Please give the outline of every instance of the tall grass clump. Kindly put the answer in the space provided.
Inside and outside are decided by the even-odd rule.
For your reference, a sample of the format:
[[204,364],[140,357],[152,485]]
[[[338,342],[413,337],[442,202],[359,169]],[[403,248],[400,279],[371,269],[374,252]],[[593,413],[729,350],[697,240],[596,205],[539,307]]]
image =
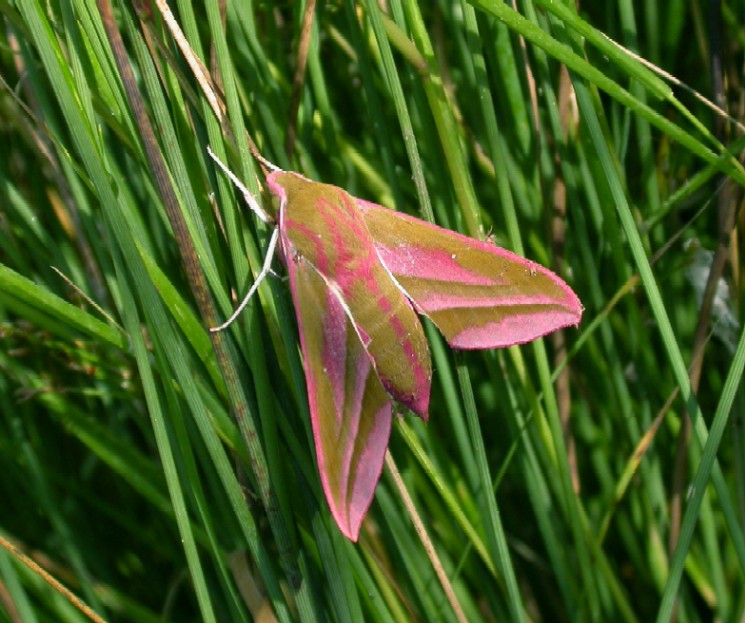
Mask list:
[[[534,0],[300,2],[148,0],[0,0],[0,141],[0,621],[651,621],[741,621],[745,615],[745,447],[741,382],[743,372],[741,240],[744,6],[739,2],[705,3],[581,3]],[[254,150],[283,168],[345,188],[352,194],[498,244],[554,269],[576,290],[585,307],[582,324],[531,344],[497,351],[454,353],[428,324],[434,371],[432,405],[428,425],[402,412],[394,425],[388,462],[358,544],[345,540],[330,518],[317,473],[295,317],[280,263],[235,324],[218,334],[207,331],[224,321],[260,272],[271,229],[256,218],[206,153],[209,145],[258,198],[262,196]]]

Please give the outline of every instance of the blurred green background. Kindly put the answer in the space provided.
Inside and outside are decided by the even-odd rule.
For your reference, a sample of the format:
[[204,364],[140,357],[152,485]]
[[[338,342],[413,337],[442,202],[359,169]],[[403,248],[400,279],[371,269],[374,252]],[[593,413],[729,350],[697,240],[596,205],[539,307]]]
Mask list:
[[[745,354],[740,338],[742,158],[744,3],[704,1],[570,3],[544,0],[298,2],[238,1],[0,0],[0,538],[0,621],[86,621],[90,616],[49,578],[53,577],[107,621],[741,621],[745,615],[745,461],[740,384]],[[429,424],[402,412],[393,427],[391,456],[357,545],[340,536],[323,499],[315,462],[294,313],[281,263],[231,329],[212,337],[207,330],[227,317],[261,268],[270,230],[250,213],[242,198],[206,154],[209,144],[257,196],[260,192],[250,141],[271,161],[364,198],[514,250],[561,273],[586,306],[582,324],[528,345],[497,351],[457,353],[427,324],[435,371]]]

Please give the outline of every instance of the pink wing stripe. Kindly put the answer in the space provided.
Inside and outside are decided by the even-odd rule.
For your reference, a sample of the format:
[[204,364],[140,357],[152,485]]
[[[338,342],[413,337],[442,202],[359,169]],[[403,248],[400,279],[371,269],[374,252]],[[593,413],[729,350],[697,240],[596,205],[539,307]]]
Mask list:
[[[409,277],[413,277],[436,281],[451,282],[474,286],[489,286],[498,285],[500,281],[468,270],[460,265],[457,261],[457,254],[437,249],[429,249],[413,241],[410,245],[400,247],[393,249],[381,246],[376,247],[381,260],[393,274]],[[498,247],[491,247],[487,250],[491,253]],[[478,242],[469,238],[464,238],[470,242]],[[453,234],[456,232],[447,232]]]
[[[345,375],[347,331],[347,324],[345,311],[336,298],[326,291],[326,303],[321,322],[323,341],[322,361],[324,362],[324,370],[331,387],[333,399],[333,412],[336,416],[337,426],[341,427],[344,410],[346,380]],[[308,320],[303,318],[298,313],[298,324],[303,330]],[[307,266],[303,270],[310,270]],[[319,313],[323,310],[319,309]]]
[[373,500],[376,487],[381,475],[384,457],[389,443],[392,420],[392,403],[388,401],[376,412],[371,414],[366,412],[365,417],[371,417],[375,427],[370,431],[369,440],[362,446],[361,451],[355,459],[354,470],[354,487],[348,487],[347,504],[345,508],[336,510],[332,508],[332,513],[337,522],[341,526],[340,518],[346,516],[346,524],[342,532],[353,541],[357,541],[362,523]]
[[553,332],[559,327],[565,327],[577,323],[576,314],[561,311],[551,312],[544,312],[539,314],[524,316],[506,317],[499,321],[491,322],[481,326],[470,326],[451,338],[448,342],[453,348],[465,350],[484,348],[483,344],[488,344],[488,348],[501,348],[529,342]]
[[513,295],[481,297],[452,294],[438,294],[434,293],[430,295],[417,295],[416,304],[428,312],[462,308],[487,308],[503,306],[508,307],[547,305],[556,305],[556,300],[550,297],[537,295],[527,296]]

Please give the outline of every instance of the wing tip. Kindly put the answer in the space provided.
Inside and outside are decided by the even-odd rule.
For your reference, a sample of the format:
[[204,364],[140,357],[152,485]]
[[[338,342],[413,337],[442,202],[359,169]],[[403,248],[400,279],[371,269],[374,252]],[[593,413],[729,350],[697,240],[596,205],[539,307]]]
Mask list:
[[326,499],[333,519],[340,532],[352,542],[357,542],[360,534],[362,524],[373,501],[375,489],[377,485],[377,480],[370,493],[369,498],[362,504],[358,506],[352,502],[334,498],[328,489],[328,483],[323,479],[323,486]]

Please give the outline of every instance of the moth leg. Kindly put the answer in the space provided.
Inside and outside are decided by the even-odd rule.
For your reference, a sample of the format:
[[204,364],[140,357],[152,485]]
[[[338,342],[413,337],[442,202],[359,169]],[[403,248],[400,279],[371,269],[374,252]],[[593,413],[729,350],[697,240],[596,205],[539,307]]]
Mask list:
[[262,281],[272,272],[271,266],[279,237],[279,229],[275,228],[271,236],[263,266],[255,281],[246,295],[240,304],[229,318],[222,324],[216,327],[210,328],[210,332],[218,332],[230,326],[246,306]]

